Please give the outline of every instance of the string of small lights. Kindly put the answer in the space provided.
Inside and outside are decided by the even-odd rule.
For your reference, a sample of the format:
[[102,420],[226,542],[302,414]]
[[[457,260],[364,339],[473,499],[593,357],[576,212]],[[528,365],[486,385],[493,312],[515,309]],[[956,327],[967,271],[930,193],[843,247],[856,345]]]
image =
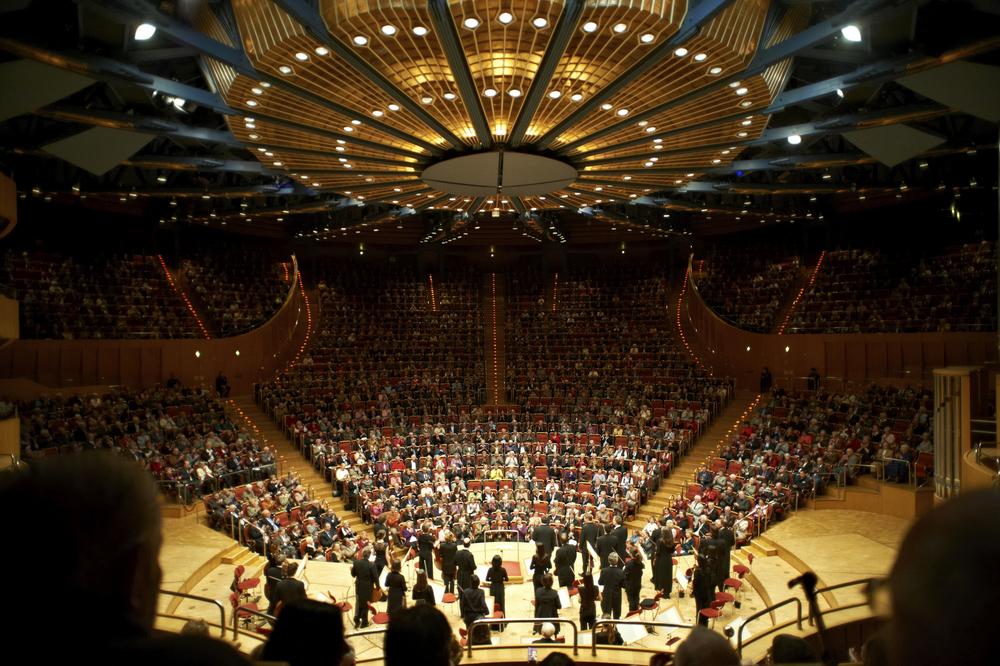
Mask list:
[[308,298],[305,292],[304,286],[300,276],[299,283],[301,295],[305,304],[307,317],[307,330],[305,338],[300,348],[300,349],[290,363],[288,369],[299,360],[300,357],[307,347],[311,334],[312,321],[311,314],[311,309]]
[[434,285],[433,279],[433,275],[429,275],[429,279],[430,291],[431,298],[432,312],[436,312],[436,301]]
[[498,365],[497,338],[498,334],[497,325],[497,310],[496,287],[496,274],[492,273],[492,312],[494,339],[493,346],[493,382],[494,406],[498,406],[498,395],[499,391],[498,378]]
[[797,304],[804,294],[807,288],[811,287],[815,280],[819,269],[825,256],[825,252],[823,250],[811,277],[807,285],[803,286],[793,302],[791,307],[781,327],[778,332],[778,336],[782,334],[790,319],[791,315]]
[[[694,359],[698,366],[704,369],[705,367],[693,350],[688,344],[684,335],[681,323],[681,305],[689,280],[691,269],[688,269],[685,273],[684,281],[678,298],[676,319],[679,337],[690,355]],[[708,373],[712,376],[712,373]]]
[[186,295],[174,282],[170,275],[162,255],[157,255],[168,281],[176,293],[183,299],[204,335],[206,339],[211,339],[200,318],[197,314],[192,304],[189,300]]
[[559,276],[557,272],[554,277],[554,285],[552,299],[552,312],[556,311],[556,306],[558,290],[558,278]]

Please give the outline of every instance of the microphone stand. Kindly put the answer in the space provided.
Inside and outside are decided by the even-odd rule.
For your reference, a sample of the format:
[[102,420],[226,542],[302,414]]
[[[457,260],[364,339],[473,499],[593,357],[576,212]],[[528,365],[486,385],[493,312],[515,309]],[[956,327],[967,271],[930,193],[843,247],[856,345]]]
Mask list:
[[817,575],[812,572],[806,572],[789,582],[787,586],[791,589],[800,584],[806,596],[811,614],[815,621],[822,651],[820,661],[826,666],[834,666],[838,663],[830,647],[829,639],[825,625],[822,618],[822,613],[818,601],[816,591]]

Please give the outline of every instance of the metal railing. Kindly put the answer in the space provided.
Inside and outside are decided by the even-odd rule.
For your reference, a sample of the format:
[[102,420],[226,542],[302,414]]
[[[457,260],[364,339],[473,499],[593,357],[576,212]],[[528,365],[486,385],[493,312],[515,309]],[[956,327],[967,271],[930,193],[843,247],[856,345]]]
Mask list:
[[233,634],[234,636],[238,635],[239,629],[240,613],[246,613],[263,619],[272,624],[276,621],[275,617],[259,610],[240,605],[234,608],[232,616],[233,618]]
[[[159,593],[203,602],[212,604],[218,607],[220,614],[220,622],[219,626],[221,632],[220,637],[225,638],[226,634],[226,628],[225,609],[221,602],[217,600],[195,595],[162,589],[160,589]],[[165,614],[157,613],[158,616],[165,617],[172,617]]]
[[[596,644],[597,630],[599,626],[606,625],[631,624],[637,624],[645,626],[656,626],[693,629],[694,625],[679,623],[674,623],[655,621],[628,620],[598,619],[595,623],[591,630],[592,634],[591,656],[597,656],[597,651],[598,645]],[[609,647],[613,648],[617,646],[607,646],[603,645],[599,647],[605,648]]]
[[[802,601],[797,597],[790,597],[790,598],[776,604],[770,606],[752,615],[741,624],[737,632],[737,653],[742,659],[743,635],[743,630],[752,622],[767,614],[772,614],[775,610],[791,603],[795,603],[797,607],[797,617],[796,621],[798,630],[802,631]],[[777,621],[772,620],[773,626],[753,638],[758,639],[776,631],[784,625],[778,625]]]
[[484,559],[488,553],[488,543],[486,535],[493,534],[510,534],[515,535],[513,541],[516,545],[516,557],[518,562],[521,562],[519,550],[520,546],[520,533],[514,529],[491,529],[482,531],[484,550]]
[[[816,589],[815,593],[818,595],[840,589],[850,587],[863,585],[867,587],[881,579],[872,577],[829,586]],[[864,601],[845,605],[839,605],[830,608],[827,612],[830,612],[866,606],[869,604],[867,597]],[[811,625],[814,620],[811,610],[810,610],[808,618]]]
[[1000,452],[1000,443],[996,442],[988,442],[984,441],[977,444],[975,448],[976,455],[975,460],[977,465],[982,465],[983,458],[990,460],[997,464],[998,468],[1000,468],[1000,455],[994,456],[984,455],[983,452],[984,445],[990,445],[985,448],[998,448],[998,452]]
[[486,645],[482,646],[474,646],[471,638],[474,632],[475,626],[486,625],[513,624],[522,623],[541,624],[546,622],[560,625],[567,624],[571,626],[573,630],[573,655],[578,657],[578,638],[579,630],[575,621],[557,617],[555,618],[482,618],[471,623],[468,627],[467,643],[468,657],[472,658],[473,647],[490,647]]

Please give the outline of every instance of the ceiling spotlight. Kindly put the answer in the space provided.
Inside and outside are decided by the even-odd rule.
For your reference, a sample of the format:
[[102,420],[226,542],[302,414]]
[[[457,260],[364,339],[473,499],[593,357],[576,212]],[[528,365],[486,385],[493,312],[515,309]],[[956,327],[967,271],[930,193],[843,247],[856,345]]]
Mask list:
[[694,55],[693,58],[696,61],[701,62],[707,59],[707,54],[701,53]]
[[492,88],[488,88],[484,90],[484,96],[489,97],[491,98],[496,96],[498,92],[494,89]]
[[647,33],[640,36],[640,41],[645,44],[650,43],[654,41],[655,37],[652,33]]
[[674,55],[678,57],[683,57],[687,55],[688,54],[688,50],[684,47],[680,47],[674,51]]
[[258,103],[254,100],[246,100],[246,102],[245,102],[247,106],[254,107],[258,105]]
[[860,42],[862,38],[860,30],[856,25],[849,25],[842,28],[842,34],[845,39],[851,42]]
[[750,120],[745,120],[740,123],[744,126],[748,126],[752,124],[752,121]]
[[721,73],[722,71],[722,67],[718,66],[714,66],[710,68],[709,73],[713,75],[717,75]]
[[752,101],[748,100],[743,102],[739,105],[742,107],[749,107],[753,105]]
[[315,52],[317,55],[324,56],[329,54],[329,50],[327,48],[320,46],[315,49]]
[[514,16],[508,12],[503,12],[498,16],[497,20],[501,23],[506,25],[510,23],[514,20]]
[[480,23],[479,19],[472,17],[464,19],[463,24],[467,29],[475,29]]
[[249,122],[245,124],[246,128],[251,129],[255,129],[255,124]]
[[308,54],[307,54],[303,52],[299,52],[295,54],[295,58],[300,61],[307,61],[309,58]]
[[354,128],[350,126],[346,126],[342,129],[346,132],[353,132],[354,130]]
[[789,144],[796,145],[800,144],[802,140],[800,135],[788,135],[787,140]]
[[428,29],[422,26],[415,26],[412,31],[417,36],[424,36],[429,33]]
[[545,28],[548,24],[547,19],[540,17],[533,19],[532,23],[536,28],[540,29]]
[[392,25],[387,24],[381,27],[381,32],[386,35],[390,36],[394,35],[397,31],[396,27]]
[[656,127],[652,126],[649,126],[645,128],[645,130],[648,134],[649,133],[656,131]]
[[511,97],[515,97],[516,98],[521,96],[521,91],[517,89],[511,89],[508,93]]
[[157,177],[157,180],[162,183],[163,182],[167,182],[167,178],[165,175],[161,175]]
[[579,102],[583,99],[583,95],[580,93],[575,93],[571,95],[571,100],[575,102]]
[[645,162],[644,165],[646,167],[651,167],[655,164],[653,162],[649,161],[647,162]]
[[357,45],[362,46],[366,45],[368,42],[368,38],[362,35],[358,35],[353,38],[353,42]]
[[433,103],[434,99],[433,97],[423,97],[421,100],[424,105]]
[[618,116],[623,116],[621,117],[627,116],[629,112],[628,109],[620,109],[616,112]]
[[138,41],[144,41],[149,39],[156,33],[156,27],[148,23],[144,23],[137,26],[133,37]]
[[398,105],[394,104],[389,104],[387,108],[392,111],[399,111],[400,107]]
[[255,134],[250,134],[249,137],[250,139],[255,140],[259,139],[260,138],[259,135]]
[[743,87],[744,88],[739,88],[736,90],[736,94],[741,96],[747,94],[748,90],[747,88]]
[[601,108],[604,110],[610,110],[614,107],[610,104],[603,104]]
[[598,24],[592,21],[591,21],[584,24],[583,29],[585,33],[591,33],[595,32],[598,28]]
[[444,93],[443,97],[448,100],[452,100],[456,99],[456,95],[452,93]]
[[257,95],[261,95],[263,92],[263,88],[254,87],[250,89],[252,93]]
[[278,69],[280,73],[284,74],[286,75],[291,73],[292,72],[292,68],[287,66],[280,66]]
[[626,31],[628,26],[624,23],[617,23],[613,28],[613,32],[618,34],[622,33]]
[[384,114],[384,112],[380,110],[372,110],[372,115],[376,117],[382,117]]

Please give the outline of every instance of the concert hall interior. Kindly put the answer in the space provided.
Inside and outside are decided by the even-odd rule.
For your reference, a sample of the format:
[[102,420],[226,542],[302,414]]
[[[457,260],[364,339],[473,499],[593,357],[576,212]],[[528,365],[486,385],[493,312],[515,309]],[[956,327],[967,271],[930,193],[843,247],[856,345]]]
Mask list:
[[[396,665],[392,642],[433,603],[451,626],[452,654],[407,661],[502,664],[562,659],[600,664],[864,663],[897,665],[988,662],[987,632],[970,620],[994,616],[984,586],[1000,553],[997,290],[1000,5],[986,0],[8,0],[0,6],[0,496],[25,508],[12,530],[38,530],[32,508],[52,506],[71,537],[44,554],[57,566],[11,588],[32,598],[0,620],[13,633],[37,631],[24,619],[74,602],[112,628],[119,601],[127,606],[127,625],[174,658]],[[59,620],[45,630],[67,639],[38,649],[64,659],[74,643],[139,663],[158,659]],[[290,644],[280,617],[323,616],[334,608],[335,627]],[[93,564],[96,534],[113,534],[103,569]],[[161,537],[141,515],[152,482]],[[431,627],[420,625],[407,645],[431,645]],[[23,568],[23,553],[9,553],[11,575]],[[202,632],[227,644],[183,642]]]

